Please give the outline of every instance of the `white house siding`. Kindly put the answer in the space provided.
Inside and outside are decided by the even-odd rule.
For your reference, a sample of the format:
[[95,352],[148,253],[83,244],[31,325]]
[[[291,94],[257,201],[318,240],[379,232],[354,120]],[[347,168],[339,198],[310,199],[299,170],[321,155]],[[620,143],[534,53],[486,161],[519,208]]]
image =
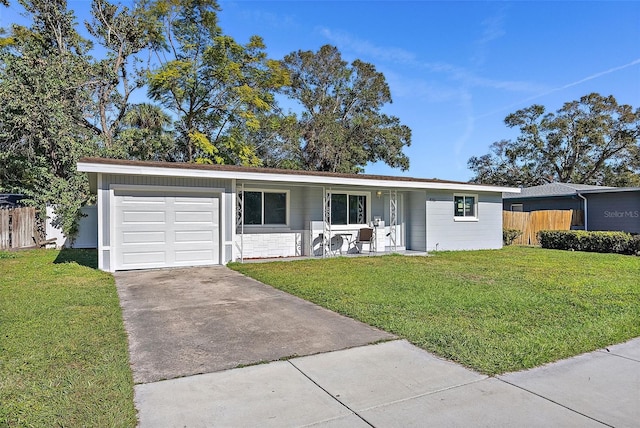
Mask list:
[[[497,249],[502,247],[502,199],[500,193],[475,193],[478,197],[478,221],[454,221],[454,211],[453,200],[454,192],[444,191],[428,191],[426,195],[427,217],[427,251],[442,250],[464,250],[487,249]],[[459,193],[470,194],[475,194],[469,191]]]
[[[110,264],[112,240],[110,236],[110,224],[116,219],[111,219],[110,190],[111,185],[172,187],[185,189],[190,188],[204,188],[225,189],[221,196],[224,200],[225,211],[221,216],[221,229],[225,238],[229,240],[233,230],[232,226],[234,222],[228,219],[233,219],[234,212],[231,180],[187,177],[149,176],[143,175],[101,174],[97,181],[97,186],[99,213],[102,217],[102,229],[98,234],[99,264],[101,269],[109,271],[114,270]],[[226,263],[232,260],[232,245],[231,241],[226,241],[221,245],[222,262]]]
[[407,206],[405,211],[406,213],[406,247],[408,250],[421,251],[426,251],[426,211],[426,191],[415,191],[406,193],[406,202]]

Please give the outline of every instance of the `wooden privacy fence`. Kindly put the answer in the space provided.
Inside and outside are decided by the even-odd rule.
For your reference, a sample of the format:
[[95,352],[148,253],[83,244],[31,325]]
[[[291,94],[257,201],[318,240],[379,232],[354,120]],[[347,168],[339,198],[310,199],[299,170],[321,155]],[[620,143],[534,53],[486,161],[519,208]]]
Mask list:
[[36,239],[33,238],[37,236],[36,219],[36,209],[33,207],[21,207],[23,208],[0,209],[0,249],[5,250],[33,246]]
[[574,212],[571,210],[540,210],[542,211],[521,212],[503,211],[503,228],[508,229],[516,229],[522,231],[522,235],[514,240],[513,244],[518,245],[539,245],[537,238],[537,232],[541,230],[570,230],[574,217]]

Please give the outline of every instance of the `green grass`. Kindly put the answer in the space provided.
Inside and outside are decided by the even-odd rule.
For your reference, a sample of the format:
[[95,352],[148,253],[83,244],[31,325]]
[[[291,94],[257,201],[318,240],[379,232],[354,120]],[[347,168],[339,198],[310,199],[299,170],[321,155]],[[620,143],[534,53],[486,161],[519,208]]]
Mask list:
[[419,347],[489,375],[528,368],[597,349],[640,336],[640,257],[560,251],[508,246],[504,250],[461,252],[444,252],[425,257],[392,256],[360,258],[340,258],[259,264],[229,264],[232,268],[282,290],[405,338]]
[[28,252],[0,253],[0,426],[98,426],[107,427],[136,426],[136,414],[133,403],[133,382],[128,360],[127,340],[113,278],[109,274],[96,270],[96,252],[77,250],[37,250]]

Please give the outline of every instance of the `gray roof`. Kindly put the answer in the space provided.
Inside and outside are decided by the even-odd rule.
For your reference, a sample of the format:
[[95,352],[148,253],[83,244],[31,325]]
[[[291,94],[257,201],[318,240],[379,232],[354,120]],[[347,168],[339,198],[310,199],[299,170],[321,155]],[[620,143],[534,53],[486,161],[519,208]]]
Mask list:
[[615,191],[621,189],[614,187],[589,185],[568,183],[551,183],[543,185],[530,187],[521,189],[521,193],[503,193],[503,199],[528,198],[552,197],[561,196],[567,196],[574,195],[579,192],[588,192]]

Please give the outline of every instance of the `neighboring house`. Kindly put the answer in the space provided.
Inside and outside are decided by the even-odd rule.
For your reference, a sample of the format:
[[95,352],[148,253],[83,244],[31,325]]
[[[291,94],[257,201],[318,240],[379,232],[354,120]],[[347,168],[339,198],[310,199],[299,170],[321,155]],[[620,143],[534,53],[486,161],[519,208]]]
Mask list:
[[[437,180],[256,168],[234,166],[130,161],[95,158],[84,158],[78,164],[78,171],[88,172],[93,191],[97,192],[97,235],[99,267],[106,271],[195,265],[224,264],[230,261],[259,258],[306,256],[363,251],[415,251],[492,249],[502,247],[502,192],[516,192],[520,189]],[[375,225],[372,247],[357,243],[360,229]]]
[[564,183],[551,183],[545,185],[523,188],[520,193],[503,193],[503,209],[509,211],[522,211],[526,212],[544,210],[578,210],[584,213],[584,220],[580,229],[596,231],[623,231],[631,233],[640,233],[640,187],[622,188]]

